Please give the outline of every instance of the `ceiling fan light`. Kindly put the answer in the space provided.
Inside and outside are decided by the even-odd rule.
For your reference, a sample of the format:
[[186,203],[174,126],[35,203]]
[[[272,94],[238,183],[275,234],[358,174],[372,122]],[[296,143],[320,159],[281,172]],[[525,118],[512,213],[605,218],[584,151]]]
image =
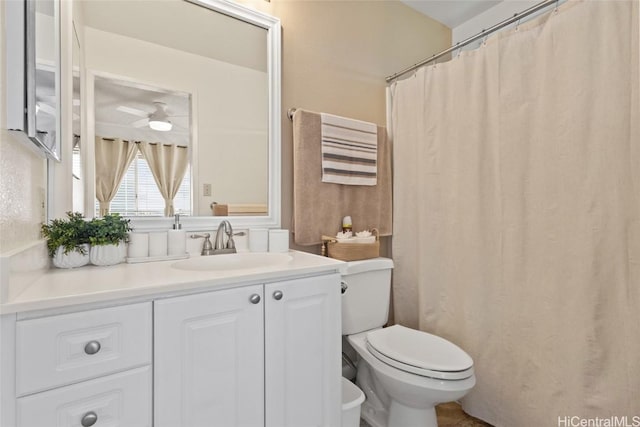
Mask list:
[[150,120],[149,123],[149,127],[154,130],[159,131],[170,131],[172,128],[172,124],[170,121],[166,120]]

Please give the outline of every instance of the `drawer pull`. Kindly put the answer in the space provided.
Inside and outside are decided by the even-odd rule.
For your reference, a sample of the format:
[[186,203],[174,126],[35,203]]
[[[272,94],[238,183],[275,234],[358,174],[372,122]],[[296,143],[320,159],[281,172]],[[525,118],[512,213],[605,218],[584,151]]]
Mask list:
[[92,355],[97,353],[100,351],[101,347],[100,343],[97,341],[91,341],[85,345],[84,350],[87,355]]
[[259,294],[252,294],[249,299],[252,304],[257,304],[260,302],[261,298]]
[[81,421],[81,425],[84,427],[88,427],[92,426],[97,422],[98,418],[96,413],[91,411],[87,413],[82,417]]
[[283,296],[283,295],[282,291],[278,290],[273,293],[273,298],[276,300],[281,300]]

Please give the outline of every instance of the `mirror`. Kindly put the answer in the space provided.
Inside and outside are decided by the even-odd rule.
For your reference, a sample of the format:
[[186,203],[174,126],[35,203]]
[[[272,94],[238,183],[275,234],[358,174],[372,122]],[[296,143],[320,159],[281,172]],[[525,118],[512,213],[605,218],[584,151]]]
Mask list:
[[[83,140],[89,159],[85,167],[95,169],[89,174],[97,179],[93,198],[84,201],[88,211],[98,214],[106,208],[130,216],[136,230],[168,228],[172,220],[166,217],[174,212],[184,214],[183,227],[189,230],[215,228],[221,219],[230,219],[235,227],[280,227],[280,25],[277,19],[225,1],[135,0],[94,0],[81,3],[83,29],[81,42],[86,70],[87,137]],[[117,189],[103,186],[103,166],[108,165],[109,150],[125,150],[127,162],[118,161],[118,168],[106,167],[109,173],[122,176]],[[181,159],[185,152],[187,163],[169,159]]]
[[53,0],[28,0],[27,5],[27,134],[51,159],[60,161],[59,122],[59,101],[60,97],[59,68],[59,3]]
[[85,180],[83,174],[81,149],[82,145],[81,136],[81,112],[80,63],[80,43],[75,23],[73,23],[72,28],[73,29],[72,40],[73,45],[72,50],[72,139],[72,172],[73,176],[72,185],[72,195],[73,211],[84,213],[84,185]]

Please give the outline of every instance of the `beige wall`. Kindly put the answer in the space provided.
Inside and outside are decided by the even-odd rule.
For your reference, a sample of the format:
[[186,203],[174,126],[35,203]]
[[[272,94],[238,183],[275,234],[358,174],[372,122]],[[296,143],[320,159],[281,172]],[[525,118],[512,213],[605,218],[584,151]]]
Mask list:
[[[282,86],[282,228],[291,228],[293,190],[292,173],[292,126],[286,115],[287,108],[294,107],[352,117],[386,126],[385,77],[450,46],[452,33],[449,28],[396,1],[327,1],[273,0],[269,3],[262,0],[239,0],[244,4],[281,18],[283,30]],[[387,247],[383,253],[389,254]]]

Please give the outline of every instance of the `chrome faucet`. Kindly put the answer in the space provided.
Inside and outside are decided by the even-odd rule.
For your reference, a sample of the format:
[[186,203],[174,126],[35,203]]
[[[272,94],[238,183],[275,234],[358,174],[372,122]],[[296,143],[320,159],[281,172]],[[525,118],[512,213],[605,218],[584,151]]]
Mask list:
[[[237,252],[233,238],[233,232],[231,224],[228,220],[222,220],[218,228],[215,239],[213,250],[213,254],[235,253]],[[225,244],[225,233],[227,237]]]
[[[246,236],[245,232],[234,233],[231,225],[228,220],[223,220],[218,227],[215,238],[214,244],[211,242],[209,233],[197,234],[192,234],[190,238],[204,238],[203,247],[201,252],[201,256],[221,254],[230,254],[237,253],[233,236]],[[225,240],[225,233],[227,237]]]

